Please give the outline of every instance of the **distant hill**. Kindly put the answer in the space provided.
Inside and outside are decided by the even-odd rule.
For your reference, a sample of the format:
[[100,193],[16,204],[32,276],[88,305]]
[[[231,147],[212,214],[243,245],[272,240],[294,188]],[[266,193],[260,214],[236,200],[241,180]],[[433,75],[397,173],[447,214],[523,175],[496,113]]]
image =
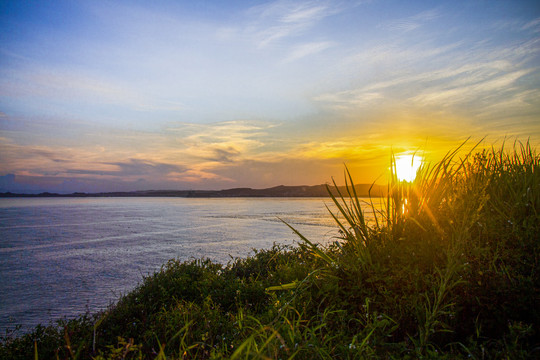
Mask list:
[[[197,198],[215,198],[238,197],[328,197],[326,185],[322,185],[306,186],[286,186],[282,185],[265,189],[237,188],[222,190],[154,190],[123,192],[91,193],[82,193],[62,194],[50,193],[30,194],[0,193],[0,197],[4,198],[17,197],[174,197]],[[364,197],[369,196],[371,187],[371,197],[384,196],[386,191],[386,187],[378,185],[360,184],[355,187],[358,196]],[[340,186],[340,190],[345,195],[345,189]],[[335,191],[332,186],[333,194]]]

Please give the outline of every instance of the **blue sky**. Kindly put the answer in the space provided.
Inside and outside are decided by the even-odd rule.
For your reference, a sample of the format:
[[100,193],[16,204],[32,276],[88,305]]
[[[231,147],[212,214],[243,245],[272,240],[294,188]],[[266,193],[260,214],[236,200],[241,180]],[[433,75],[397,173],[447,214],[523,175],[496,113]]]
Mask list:
[[370,1],[0,1],[0,191],[56,192],[158,189],[212,189],[324,183],[342,174],[343,164],[348,164],[358,182],[372,182],[384,174],[390,152],[405,153],[421,149],[428,158],[436,159],[468,137],[477,140],[485,137],[488,144],[517,138],[540,146],[540,5],[535,1]]

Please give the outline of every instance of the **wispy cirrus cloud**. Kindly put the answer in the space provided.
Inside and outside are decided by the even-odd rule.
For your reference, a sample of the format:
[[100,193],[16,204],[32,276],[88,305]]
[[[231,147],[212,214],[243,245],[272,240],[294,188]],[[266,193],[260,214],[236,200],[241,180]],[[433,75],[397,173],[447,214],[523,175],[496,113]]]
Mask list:
[[433,46],[428,42],[409,48],[400,43],[390,46],[367,49],[352,56],[344,61],[345,66],[356,61],[368,62],[371,58],[375,66],[390,70],[375,77],[366,72],[358,86],[339,91],[324,93],[314,97],[315,101],[341,111],[392,104],[397,105],[438,108],[442,109],[469,110],[476,108],[476,114],[486,106],[519,99],[525,107],[528,103],[522,101],[536,91],[533,84],[524,79],[533,79],[540,71],[534,60],[540,56],[539,39],[531,38],[504,46],[484,46],[486,44],[458,42]]
[[290,53],[282,62],[285,63],[292,62],[303,58],[312,55],[319,53],[333,46],[335,43],[328,41],[323,41],[319,42],[313,42],[301,44],[295,47]]
[[45,99],[50,103],[67,102],[70,106],[83,104],[91,106],[99,105],[101,108],[104,104],[110,106],[126,108],[135,111],[170,111],[177,112],[185,109],[186,105],[178,100],[171,100],[161,96],[148,95],[144,90],[135,88],[129,84],[124,84],[109,77],[105,77],[101,74],[73,69],[40,66],[21,67],[16,71],[0,71],[0,97],[10,98],[16,100],[28,101],[34,99]]
[[517,70],[506,73],[500,73],[489,75],[474,74],[469,78],[461,78],[431,87],[422,92],[417,95],[410,98],[411,101],[421,106],[428,106],[451,107],[458,105],[463,105],[480,101],[488,96],[502,99],[510,97],[521,93],[511,86],[519,79],[532,72],[532,70]]
[[528,30],[532,31],[536,33],[540,32],[540,17],[537,18],[522,25],[522,29],[524,30]]
[[290,1],[280,0],[250,8],[247,12],[248,16],[253,19],[245,29],[246,32],[252,35],[256,43],[257,47],[262,48],[282,39],[290,37],[302,35],[305,31],[311,28],[318,22],[325,18],[333,15],[342,10],[331,2],[325,1]]
[[439,11],[435,9],[423,11],[415,15],[406,18],[393,20],[382,23],[380,27],[388,29],[392,31],[397,31],[406,32],[414,30],[419,28],[423,25],[440,17]]

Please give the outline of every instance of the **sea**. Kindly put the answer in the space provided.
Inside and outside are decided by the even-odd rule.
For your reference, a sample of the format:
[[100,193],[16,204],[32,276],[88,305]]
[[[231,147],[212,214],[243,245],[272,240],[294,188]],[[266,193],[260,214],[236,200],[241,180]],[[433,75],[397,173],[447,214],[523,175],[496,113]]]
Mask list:
[[287,222],[311,241],[323,244],[337,240],[338,230],[326,206],[336,211],[329,198],[221,198],[107,197],[85,198],[64,197],[60,198],[0,198],[0,337],[15,330],[20,333],[28,332],[38,324],[49,325],[60,319],[74,318],[86,312],[93,313],[103,310],[140,284],[144,277],[156,272],[171,259],[186,260],[203,258],[226,264],[236,258],[244,258],[254,254],[254,249],[269,249],[275,244],[294,245],[301,240],[282,221]]

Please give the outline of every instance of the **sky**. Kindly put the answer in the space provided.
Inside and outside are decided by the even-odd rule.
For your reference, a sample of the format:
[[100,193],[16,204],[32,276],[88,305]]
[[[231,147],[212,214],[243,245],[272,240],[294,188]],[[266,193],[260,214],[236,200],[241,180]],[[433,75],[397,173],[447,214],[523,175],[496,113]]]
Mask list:
[[540,5],[539,1],[383,1],[178,1],[40,1],[0,0],[0,192],[98,192],[158,189],[221,189],[241,187],[263,188],[281,185],[316,185],[343,178],[344,164],[350,169],[357,183],[384,183],[391,154],[419,153],[428,161],[434,161],[469,138],[468,147],[483,139],[486,145],[529,140],[535,148],[540,145]]

